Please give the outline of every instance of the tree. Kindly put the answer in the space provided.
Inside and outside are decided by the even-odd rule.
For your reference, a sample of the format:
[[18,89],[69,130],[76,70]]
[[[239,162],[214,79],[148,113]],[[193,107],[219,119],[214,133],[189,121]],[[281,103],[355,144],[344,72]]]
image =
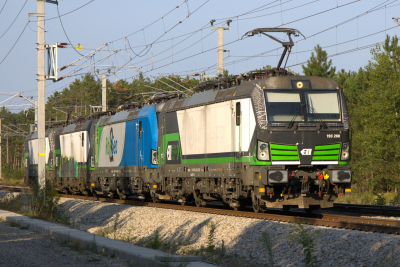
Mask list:
[[336,68],[337,67],[332,67],[332,60],[327,61],[327,52],[323,50],[322,49],[318,44],[314,49],[315,53],[315,55],[313,51],[309,60],[307,60],[307,64],[306,66],[302,65],[302,68],[305,75],[310,76],[316,76],[329,78],[333,78],[335,74]]

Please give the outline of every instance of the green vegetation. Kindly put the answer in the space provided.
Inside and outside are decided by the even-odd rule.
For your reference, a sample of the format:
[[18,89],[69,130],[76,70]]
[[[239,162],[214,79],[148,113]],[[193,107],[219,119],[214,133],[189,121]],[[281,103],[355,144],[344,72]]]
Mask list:
[[215,232],[218,225],[218,224],[212,221],[211,221],[207,224],[209,228],[209,233],[207,237],[207,250],[208,252],[212,252],[214,250],[215,246],[214,244],[215,240]]
[[318,44],[314,49],[315,53],[315,55],[313,51],[309,60],[307,60],[307,64],[306,66],[302,65],[303,72],[305,75],[310,76],[317,76],[329,78],[333,78],[335,74],[336,68],[332,66],[332,60],[327,61],[327,52],[323,50],[322,49]]
[[147,247],[154,249],[160,249],[162,245],[163,242],[160,236],[159,231],[160,230],[156,230],[154,236],[149,237],[147,243]]
[[[353,188],[357,188],[359,192],[368,193],[363,198],[370,198],[370,193],[397,192],[400,185],[399,173],[400,165],[400,113],[400,48],[396,35],[390,39],[388,35],[384,44],[371,50],[372,57],[367,66],[356,71],[347,71],[343,69],[335,73],[336,69],[332,65],[332,60],[327,61],[328,54],[317,45],[308,62],[303,68],[304,74],[331,78],[335,79],[344,91],[346,97],[352,133],[351,162],[353,166]],[[383,203],[381,198],[378,203]]]
[[53,221],[69,225],[69,216],[63,211],[59,202],[60,201],[60,197],[54,189],[48,184],[45,188],[40,188],[35,184],[31,186],[32,194],[20,194],[16,195],[12,192],[8,194],[0,199],[0,209],[6,210],[18,213],[35,218],[43,219],[44,220]]
[[355,189],[351,195],[338,196],[340,197],[334,202],[339,203],[355,204],[374,205],[385,205],[400,206],[400,193],[388,192],[390,193],[384,192],[380,193],[372,192],[364,192],[359,189]]
[[274,267],[275,265],[273,256],[273,252],[272,241],[270,236],[268,232],[262,232],[262,241],[264,244],[267,250],[268,254],[269,265],[270,267]]
[[297,224],[291,227],[292,233],[288,237],[290,240],[299,244],[303,247],[304,262],[306,267],[314,267],[321,266],[315,254],[316,250],[315,247],[316,239],[319,235],[319,231],[313,231],[313,228],[306,228],[300,223],[295,223]]

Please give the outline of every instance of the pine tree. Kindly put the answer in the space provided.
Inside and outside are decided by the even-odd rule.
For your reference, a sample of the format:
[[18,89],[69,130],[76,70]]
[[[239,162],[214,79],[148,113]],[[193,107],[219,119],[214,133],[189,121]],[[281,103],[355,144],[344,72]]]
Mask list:
[[307,64],[306,66],[302,65],[303,73],[308,76],[316,76],[329,78],[333,78],[335,74],[336,68],[337,67],[332,67],[332,60],[327,61],[327,52],[323,50],[322,49],[318,44],[314,49],[315,53],[315,55],[313,51],[309,60],[307,60]]

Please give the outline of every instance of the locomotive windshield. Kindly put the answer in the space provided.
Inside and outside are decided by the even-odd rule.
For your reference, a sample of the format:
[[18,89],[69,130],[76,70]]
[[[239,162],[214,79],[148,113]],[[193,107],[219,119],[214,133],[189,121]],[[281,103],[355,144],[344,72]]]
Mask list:
[[338,91],[319,91],[315,90],[311,91],[300,90],[295,92],[279,90],[280,91],[265,91],[266,105],[267,113],[269,122],[285,122],[296,121],[301,122],[305,121],[312,122],[321,120],[326,121],[341,121],[339,98]]
[[265,94],[266,100],[266,105],[268,117],[268,121],[274,122],[275,121],[291,121],[293,117],[297,114],[298,115],[295,119],[295,121],[304,121],[304,115],[301,109],[301,99],[300,92],[268,92],[268,90]]
[[341,118],[340,115],[339,97],[337,92],[324,92],[306,91],[305,94],[306,105],[307,115],[308,121],[317,121],[320,119],[324,121],[340,121]]

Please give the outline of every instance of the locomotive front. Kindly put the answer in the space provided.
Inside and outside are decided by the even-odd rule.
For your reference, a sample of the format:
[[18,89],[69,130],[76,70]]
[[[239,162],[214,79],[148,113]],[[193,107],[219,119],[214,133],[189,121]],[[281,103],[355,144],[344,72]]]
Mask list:
[[254,156],[258,166],[256,171],[258,175],[258,189],[253,197],[253,206],[283,208],[292,206],[307,209],[332,207],[337,195],[350,194],[352,174],[349,163],[350,157],[350,147],[349,122],[346,102],[343,92],[335,81],[327,78],[302,76],[278,76],[252,81],[255,87],[252,97],[257,123]]

